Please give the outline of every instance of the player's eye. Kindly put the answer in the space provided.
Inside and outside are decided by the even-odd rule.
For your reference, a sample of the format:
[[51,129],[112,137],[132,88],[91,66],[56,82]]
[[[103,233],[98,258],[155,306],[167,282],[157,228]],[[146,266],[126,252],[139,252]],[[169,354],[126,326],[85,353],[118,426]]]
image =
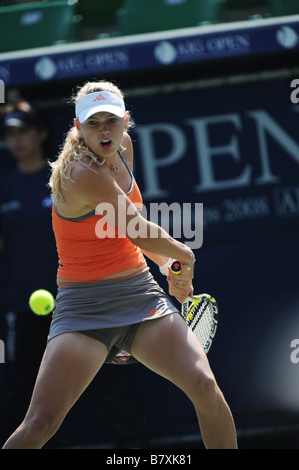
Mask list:
[[97,121],[93,120],[89,120],[88,123],[89,126],[95,126],[97,123]]

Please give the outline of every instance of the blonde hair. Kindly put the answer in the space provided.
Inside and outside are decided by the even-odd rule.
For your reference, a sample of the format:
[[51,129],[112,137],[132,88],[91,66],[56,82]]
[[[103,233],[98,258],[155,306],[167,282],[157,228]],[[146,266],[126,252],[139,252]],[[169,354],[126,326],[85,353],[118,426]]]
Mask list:
[[[74,182],[71,178],[72,162],[77,161],[94,171],[91,167],[93,162],[99,165],[103,164],[105,162],[99,162],[97,158],[90,149],[87,148],[83,138],[78,131],[75,125],[73,125],[68,132],[61,150],[55,162],[49,162],[52,172],[49,184],[52,194],[52,199],[55,200],[58,198],[63,202],[63,198],[61,194],[61,187],[65,187],[65,183],[68,181]],[[86,82],[83,86],[78,88],[76,93],[71,97],[71,102],[75,104],[80,99],[90,93],[101,91],[105,91],[114,93],[124,98],[124,94],[122,92],[117,86],[110,82],[99,80],[101,81]],[[133,127],[134,123],[129,113],[127,114],[126,131]],[[90,163],[86,164],[82,159],[86,156],[90,158]]]

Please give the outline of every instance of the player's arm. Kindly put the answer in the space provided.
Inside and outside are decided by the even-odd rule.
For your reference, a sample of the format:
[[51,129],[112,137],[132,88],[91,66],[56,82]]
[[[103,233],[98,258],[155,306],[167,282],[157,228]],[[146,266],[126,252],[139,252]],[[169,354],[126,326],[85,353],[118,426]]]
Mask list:
[[[164,267],[163,271],[161,271],[165,274],[168,270],[167,269],[167,264],[169,264],[171,260],[171,259],[165,256],[156,254],[148,251],[144,249],[141,249],[142,253],[160,267]],[[122,144],[125,148],[124,152],[131,169],[132,172],[133,170],[133,162],[134,154],[133,147],[130,135],[128,133],[124,133]]]
[[[124,136],[122,144],[123,144],[125,148],[124,153],[130,166],[132,172],[133,170],[133,155],[134,155],[132,142],[130,137],[129,134],[125,133]],[[142,253],[156,264],[159,266],[162,266],[166,264],[169,260],[169,258],[164,256],[158,255],[142,249]]]
[[151,253],[145,250],[141,250],[144,255],[148,258],[152,260],[153,262],[159,266],[162,266],[169,262],[169,258],[165,257],[166,256],[157,255],[153,253]]
[[[74,189],[77,197],[87,207],[95,210],[99,215],[103,215],[108,222],[129,238],[131,242],[137,246],[143,251],[167,258],[177,259],[186,264],[192,263],[194,259],[193,253],[189,247],[174,239],[161,227],[143,218],[135,206],[125,194],[118,185],[106,165],[98,167],[95,165],[92,166],[93,171],[81,165],[76,167],[76,172],[72,173],[72,177],[75,181]],[[138,227],[137,231],[132,230],[133,227]],[[192,270],[189,274],[191,279]]]

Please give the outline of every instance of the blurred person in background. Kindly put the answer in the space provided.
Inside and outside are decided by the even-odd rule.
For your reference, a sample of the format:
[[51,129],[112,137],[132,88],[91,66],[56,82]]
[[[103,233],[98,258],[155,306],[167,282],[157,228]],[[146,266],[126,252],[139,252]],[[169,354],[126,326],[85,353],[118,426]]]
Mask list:
[[57,251],[52,228],[50,190],[48,186],[49,174],[50,131],[46,116],[27,102],[22,100],[15,103],[6,104],[1,114],[1,128],[8,149],[15,162],[15,167],[0,177],[0,246],[2,263],[1,310],[1,338],[5,344],[5,364],[3,370],[4,377],[0,384],[1,405],[0,438],[2,443],[23,417],[27,409],[43,352],[45,347],[51,316],[42,317],[34,314],[30,309],[28,303],[31,293],[40,288],[48,290],[55,296],[56,290]]

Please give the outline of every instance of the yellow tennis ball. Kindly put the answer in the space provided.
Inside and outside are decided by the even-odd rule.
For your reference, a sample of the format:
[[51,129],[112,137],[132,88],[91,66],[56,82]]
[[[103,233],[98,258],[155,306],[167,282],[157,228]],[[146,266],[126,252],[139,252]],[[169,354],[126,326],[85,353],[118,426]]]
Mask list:
[[53,311],[55,304],[54,298],[52,294],[48,291],[43,289],[39,289],[32,293],[29,300],[29,305],[31,309],[35,314],[40,315],[47,315]]

